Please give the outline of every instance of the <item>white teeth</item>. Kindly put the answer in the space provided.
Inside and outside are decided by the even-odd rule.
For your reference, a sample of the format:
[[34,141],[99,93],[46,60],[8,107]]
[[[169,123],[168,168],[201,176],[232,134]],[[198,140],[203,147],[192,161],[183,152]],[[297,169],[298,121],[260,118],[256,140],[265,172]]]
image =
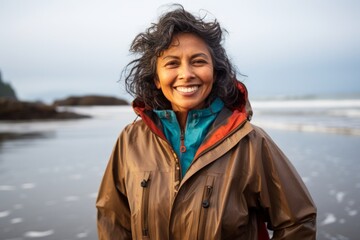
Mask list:
[[181,92],[188,93],[196,91],[199,87],[197,86],[193,86],[189,87],[176,87],[177,90]]

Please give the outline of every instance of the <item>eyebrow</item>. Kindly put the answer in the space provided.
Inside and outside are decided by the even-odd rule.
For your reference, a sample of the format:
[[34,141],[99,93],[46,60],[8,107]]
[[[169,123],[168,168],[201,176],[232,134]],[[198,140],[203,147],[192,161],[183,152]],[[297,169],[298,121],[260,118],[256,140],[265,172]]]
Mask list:
[[[202,57],[206,57],[204,58],[209,59],[209,56],[207,54],[203,53],[197,53],[193,55],[192,54],[191,58]],[[168,55],[163,57],[162,56],[162,60],[164,60],[168,58],[173,58],[177,59],[180,57],[173,55]]]

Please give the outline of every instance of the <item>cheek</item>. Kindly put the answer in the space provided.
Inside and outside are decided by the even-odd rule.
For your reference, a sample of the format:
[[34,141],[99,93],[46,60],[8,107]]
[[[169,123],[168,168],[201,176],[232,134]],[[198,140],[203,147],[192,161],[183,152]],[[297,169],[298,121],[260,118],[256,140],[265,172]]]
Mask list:
[[171,71],[161,71],[156,75],[158,76],[156,82],[156,83],[159,88],[162,87],[166,87],[170,86],[173,82],[173,76]]
[[210,85],[212,85],[214,83],[215,79],[215,74],[212,69],[210,69],[204,73],[204,80],[206,80],[206,83]]

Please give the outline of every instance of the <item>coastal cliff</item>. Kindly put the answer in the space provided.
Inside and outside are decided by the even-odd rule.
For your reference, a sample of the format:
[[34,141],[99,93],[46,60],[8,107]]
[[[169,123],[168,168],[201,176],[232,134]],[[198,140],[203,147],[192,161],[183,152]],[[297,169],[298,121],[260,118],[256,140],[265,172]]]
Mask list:
[[13,99],[7,98],[0,98],[0,120],[41,120],[52,119],[56,120],[65,119],[72,119],[87,118],[90,116],[75,113],[66,111],[62,112],[57,110],[55,106],[45,104],[37,102],[31,102],[21,101]]
[[88,95],[84,96],[73,96],[63,99],[54,101],[53,105],[58,106],[103,106],[122,105],[129,105],[129,103],[125,100],[114,97],[109,96],[91,95]]
[[15,91],[9,83],[6,83],[3,81],[1,71],[0,72],[0,97],[3,98],[17,99]]
[[81,96],[72,96],[64,99],[56,100],[51,104],[45,104],[41,102],[34,102],[24,101],[17,98],[14,88],[10,84],[6,83],[2,80],[2,76],[0,71],[0,120],[6,120],[10,121],[17,120],[57,120],[72,119],[89,118],[90,116],[67,111],[59,111],[58,106],[102,106],[125,105],[129,105],[129,103],[125,100],[110,96],[91,95]]

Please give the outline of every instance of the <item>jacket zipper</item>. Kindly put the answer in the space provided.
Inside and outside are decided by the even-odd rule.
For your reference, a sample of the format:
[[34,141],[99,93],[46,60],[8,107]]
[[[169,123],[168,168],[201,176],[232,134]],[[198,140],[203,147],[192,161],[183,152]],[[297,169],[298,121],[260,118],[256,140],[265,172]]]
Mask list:
[[149,201],[149,187],[150,173],[148,172],[146,172],[144,176],[144,178],[141,182],[141,187],[143,188],[142,195],[142,214],[141,221],[142,233],[143,237],[149,237],[148,215]]
[[171,150],[175,160],[175,169],[174,174],[175,172],[174,181],[174,194],[176,195],[178,191],[180,185],[182,173],[181,174],[181,169],[180,165],[179,160],[176,154],[173,150]]
[[201,205],[199,222],[198,231],[198,240],[203,240],[205,236],[206,221],[209,209],[210,205],[211,207],[210,200],[213,190],[214,180],[214,176],[208,176],[206,182],[206,183],[203,194]]
[[180,135],[180,153],[182,153],[186,152],[186,147],[184,143],[185,133],[185,131],[183,130],[181,130]]

